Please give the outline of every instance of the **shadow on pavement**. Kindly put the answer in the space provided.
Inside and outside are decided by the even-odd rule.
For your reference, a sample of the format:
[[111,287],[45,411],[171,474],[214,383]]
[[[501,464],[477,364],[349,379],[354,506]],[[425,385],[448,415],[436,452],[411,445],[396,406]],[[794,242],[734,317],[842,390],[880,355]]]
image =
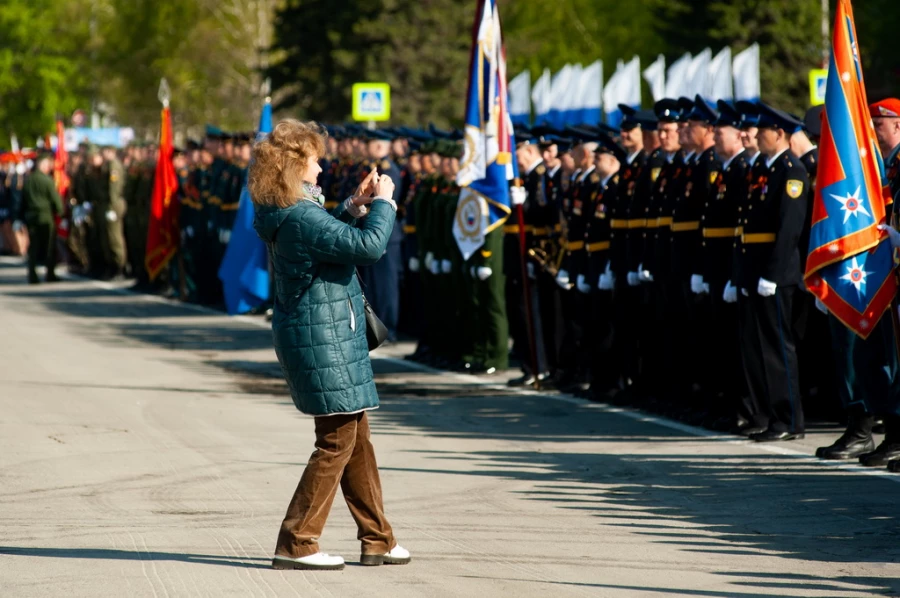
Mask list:
[[134,551],[107,549],[81,548],[77,549],[69,548],[32,548],[0,546],[0,555],[55,558],[122,560],[145,561],[171,561],[198,564],[219,565],[251,569],[270,568],[270,559],[264,558],[206,555],[171,553],[152,551]]

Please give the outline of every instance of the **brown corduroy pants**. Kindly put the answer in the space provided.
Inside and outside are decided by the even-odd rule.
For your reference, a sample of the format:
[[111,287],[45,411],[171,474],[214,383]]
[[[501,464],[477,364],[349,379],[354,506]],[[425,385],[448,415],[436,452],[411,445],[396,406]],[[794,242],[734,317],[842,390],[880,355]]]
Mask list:
[[369,424],[366,412],[355,414],[315,417],[316,449],[311,456],[292,499],[279,532],[275,554],[292,558],[301,558],[319,552],[318,540],[323,530],[339,484],[352,516],[358,525],[358,539],[362,542],[361,554],[385,554],[396,546],[392,530],[384,514],[381,484],[370,436]]

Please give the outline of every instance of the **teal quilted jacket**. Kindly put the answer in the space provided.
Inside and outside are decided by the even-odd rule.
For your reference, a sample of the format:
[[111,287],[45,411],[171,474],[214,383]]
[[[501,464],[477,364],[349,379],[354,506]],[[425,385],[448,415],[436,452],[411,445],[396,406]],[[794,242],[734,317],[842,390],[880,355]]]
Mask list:
[[341,205],[331,214],[314,201],[302,200],[288,208],[257,206],[253,228],[267,244],[273,265],[276,299],[272,323],[275,351],[297,408],[304,413],[315,416],[356,412],[377,407],[379,403],[366,341],[363,296],[355,271],[356,266],[374,264],[384,253],[395,219],[394,209],[389,203],[377,200],[370,205],[368,217],[359,222]]

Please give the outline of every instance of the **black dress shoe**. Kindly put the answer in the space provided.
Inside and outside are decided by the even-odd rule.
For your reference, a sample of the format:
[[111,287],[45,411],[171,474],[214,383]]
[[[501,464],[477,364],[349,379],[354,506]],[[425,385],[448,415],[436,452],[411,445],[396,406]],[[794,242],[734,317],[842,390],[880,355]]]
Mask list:
[[763,426],[759,426],[751,423],[745,423],[744,425],[740,425],[736,428],[735,432],[739,435],[741,435],[749,438],[755,435],[763,433],[767,431],[767,427]]
[[816,455],[819,458],[829,460],[846,460],[858,458],[875,450],[874,440],[871,436],[863,437],[845,433],[836,441],[830,446],[817,448]]
[[889,442],[886,438],[874,451],[859,457],[860,464],[866,467],[886,467],[889,462],[900,459],[900,443]]
[[525,375],[509,380],[507,383],[508,386],[513,387],[518,387],[533,386],[536,380],[536,377],[530,374],[523,374]]
[[751,435],[749,439],[759,442],[770,442],[794,440],[804,438],[805,434],[801,432],[793,433],[785,431],[778,431],[769,429],[763,432]]

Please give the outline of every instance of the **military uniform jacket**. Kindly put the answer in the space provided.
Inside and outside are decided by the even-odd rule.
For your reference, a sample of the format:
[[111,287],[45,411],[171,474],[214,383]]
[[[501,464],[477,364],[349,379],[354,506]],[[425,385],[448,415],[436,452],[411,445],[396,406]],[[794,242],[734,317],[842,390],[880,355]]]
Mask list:
[[645,209],[647,233],[645,237],[644,256],[642,262],[644,269],[650,271],[658,281],[660,275],[668,272],[671,231],[671,202],[673,193],[677,192],[679,179],[685,169],[684,154],[680,150],[674,154],[671,161],[666,159],[653,183],[650,195],[650,199]]
[[[546,173],[546,166],[540,161],[533,169],[524,176],[523,185],[526,192],[526,200],[522,207],[523,219],[525,226],[525,251],[535,246],[537,238],[547,237],[547,217],[546,213],[547,201],[544,180]],[[518,210],[514,208],[504,228],[503,259],[504,274],[513,281],[519,281],[522,277],[520,249],[520,232],[517,214]]]
[[567,238],[565,268],[573,280],[579,274],[587,275],[587,261],[586,242],[587,224],[593,215],[591,211],[594,194],[601,180],[595,169],[592,167],[585,172],[579,173],[570,187],[569,197],[564,200],[564,207],[563,211],[567,229]]
[[[609,204],[610,232],[610,261],[612,270],[617,276],[624,277],[630,271],[628,263],[628,255],[630,239],[632,232],[631,207],[637,183],[647,162],[647,154],[641,150],[635,156],[630,163],[625,164],[619,173],[618,188],[614,202]],[[642,233],[640,225],[644,224],[642,218],[634,225],[634,234],[639,237]]]
[[806,194],[809,184],[807,171],[797,158],[793,157],[789,151],[784,151],[769,166],[762,155],[756,160],[760,167],[753,170],[748,206],[742,213],[741,224],[742,228],[740,262],[740,287],[755,291],[761,277],[780,286],[797,285],[802,281],[802,276],[798,244],[806,217]]
[[742,151],[717,173],[708,199],[705,204],[702,225],[701,272],[706,283],[723,285],[732,278],[735,239],[738,232],[738,211],[746,197],[747,189],[746,182],[749,165],[746,156],[746,152]]
[[695,155],[684,171],[683,187],[681,192],[673,198],[671,233],[672,244],[672,274],[680,280],[688,280],[692,274],[699,274],[702,268],[700,251],[702,246],[701,223],[704,217],[704,210],[712,192],[712,187],[721,170],[721,164],[715,153],[714,148],[710,147],[699,155]]
[[596,289],[600,275],[605,271],[610,258],[612,227],[611,209],[619,202],[620,176],[617,174],[610,177],[605,183],[601,180],[592,192],[589,213],[587,219],[585,236],[588,265],[586,275],[586,281],[592,289]]
[[[636,178],[631,197],[626,206],[626,211],[629,229],[627,239],[626,256],[627,272],[637,272],[644,260],[644,250],[647,242],[648,228],[647,214],[654,185],[666,162],[665,155],[662,150],[656,149],[647,157]],[[648,232],[655,233],[655,229]]]

